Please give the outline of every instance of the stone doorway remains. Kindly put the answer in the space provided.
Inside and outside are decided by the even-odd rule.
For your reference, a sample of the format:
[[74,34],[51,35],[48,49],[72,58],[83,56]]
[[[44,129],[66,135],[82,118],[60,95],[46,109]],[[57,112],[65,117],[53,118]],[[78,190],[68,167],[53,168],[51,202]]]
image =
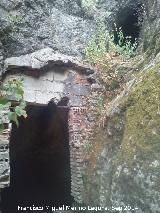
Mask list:
[[[49,125],[51,133],[55,132],[61,139],[59,139],[62,146],[56,149],[62,155],[57,155],[55,167],[64,162],[64,164],[61,168],[62,173],[65,173],[66,179],[62,181],[68,187],[64,189],[62,183],[63,195],[67,194],[65,202],[70,204],[73,196],[74,201],[81,205],[85,200],[84,196],[85,192],[83,174],[84,169],[87,162],[85,158],[87,154],[86,145],[93,143],[94,139],[94,127],[96,123],[97,104],[103,100],[104,89],[98,80],[96,71],[90,66],[72,57],[56,53],[50,48],[46,48],[33,53],[19,57],[8,58],[5,62],[6,70],[3,76],[3,83],[9,80],[16,79],[23,79],[24,93],[24,100],[29,104],[28,110],[31,115],[29,118],[31,122],[20,120],[20,126],[22,130],[18,132],[14,125],[10,139],[10,135],[11,125],[7,119],[5,119],[6,125],[6,129],[0,137],[0,189],[2,191],[2,197],[3,209],[11,204],[7,190],[13,186],[13,180],[19,184],[20,177],[14,176],[19,167],[22,168],[26,176],[30,174],[33,166],[29,166],[33,161],[35,168],[39,171],[34,175],[44,180],[44,184],[49,184],[48,178],[54,183],[55,175],[60,175],[58,172],[53,175],[49,173],[45,164],[48,157],[48,167],[54,170],[51,165],[52,157],[51,158],[52,149],[49,140],[54,141],[54,138],[46,140],[45,131],[49,128],[44,125],[46,121],[42,115],[47,113],[49,120],[53,122],[49,113],[49,108],[48,104],[52,98],[58,106],[56,115],[57,119],[64,117],[62,121],[64,129],[59,130],[60,134],[56,131],[52,131],[52,126]],[[37,120],[45,120],[37,125],[41,126],[35,130],[35,121],[34,117],[38,116],[40,113],[42,118]],[[64,200],[54,201],[55,205],[59,205],[65,201]],[[0,116],[4,119],[8,114],[4,112]],[[27,182],[28,186],[27,190],[31,186],[28,176]],[[66,141],[67,146],[63,146],[62,141]],[[40,138],[34,141],[35,136]],[[60,125],[59,120],[55,126]],[[26,132],[24,130],[24,126],[27,126]],[[43,142],[45,137],[47,145]],[[8,146],[9,140],[11,141],[10,146]],[[25,141],[23,145],[21,138]],[[10,175],[11,176],[11,187],[10,185]],[[44,160],[40,159],[43,155]],[[49,190],[53,187],[48,186]],[[65,135],[66,139],[61,136]],[[14,140],[19,137],[18,141]],[[61,134],[64,130],[65,134]],[[69,106],[69,111],[66,106]],[[56,143],[52,144],[56,146]],[[9,152],[11,159],[9,158]],[[23,153],[22,157],[20,153]],[[52,196],[52,202],[54,200]],[[63,167],[67,170],[62,169]]]

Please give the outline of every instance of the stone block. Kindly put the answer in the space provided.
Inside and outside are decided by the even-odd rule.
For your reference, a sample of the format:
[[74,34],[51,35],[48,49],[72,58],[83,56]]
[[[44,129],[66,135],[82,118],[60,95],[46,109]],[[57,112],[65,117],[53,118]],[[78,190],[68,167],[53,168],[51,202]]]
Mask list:
[[0,111],[0,121],[3,123],[8,124],[9,122],[8,115],[8,111]]
[[6,137],[5,135],[3,139],[3,135],[1,135],[0,140],[0,188],[3,188],[9,185],[10,179],[9,177],[10,173],[9,156],[9,140],[6,139]]
[[47,88],[47,84],[45,80],[41,79],[41,77],[39,78],[34,78],[30,76],[23,76],[24,80],[24,90],[29,90],[27,89],[34,90],[38,90],[45,91]]
[[29,102],[30,103],[36,103],[36,91],[31,89],[25,89],[24,92],[24,97],[25,101]]
[[61,93],[56,93],[48,91],[44,92],[38,91],[37,90],[35,95],[36,99],[36,103],[39,104],[48,104],[49,101],[53,98],[58,101],[61,99]]
[[82,85],[76,84],[74,84],[73,87],[73,94],[76,95],[85,96],[89,95],[90,89],[90,88],[91,87]]
[[53,81],[54,82],[49,82],[45,81],[46,89],[46,91],[50,92],[59,93],[63,94],[64,88],[64,83]]
[[63,82],[68,78],[68,72],[54,72],[53,76],[54,80],[54,81],[58,81]]

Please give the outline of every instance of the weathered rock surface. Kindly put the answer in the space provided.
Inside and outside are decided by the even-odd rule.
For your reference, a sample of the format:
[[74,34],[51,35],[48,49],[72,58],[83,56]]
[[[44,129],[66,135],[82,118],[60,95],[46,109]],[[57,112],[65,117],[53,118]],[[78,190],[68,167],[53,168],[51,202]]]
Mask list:
[[[55,1],[57,0],[49,1],[40,0],[36,1],[18,0],[14,1],[8,0],[2,0],[0,4],[0,13],[1,11],[0,24],[1,28],[0,30],[2,46],[1,49],[4,49],[4,56],[7,57],[29,53],[47,46],[51,47],[63,53],[81,56],[84,54],[84,48],[96,28],[96,20],[104,19],[108,30],[112,29],[113,25],[116,20],[119,13],[125,8],[136,8],[141,2],[140,0],[132,1],[133,0],[122,1],[90,1],[90,7],[87,7],[84,1],[79,0],[71,1],[67,0]],[[144,1],[146,12],[146,16],[144,29],[146,37],[156,35],[159,29],[157,20],[158,16],[159,1],[155,0],[154,2],[148,1]],[[144,49],[147,47],[147,37],[145,40]],[[150,25],[152,29],[148,29]]]
[[46,47],[50,47],[62,53],[82,57],[84,54],[85,48],[88,42],[95,31],[97,26],[97,20],[104,20],[108,29],[111,30],[119,12],[123,8],[127,7],[128,8],[136,7],[141,0],[131,1],[133,0],[121,1],[110,0],[106,1],[91,1],[89,8],[84,1],[78,0],[73,1],[65,0],[58,1],[58,0],[47,1],[41,0],[36,1],[20,0],[10,1],[12,0],[2,0],[0,3],[0,51],[3,51],[4,58],[30,53]]
[[145,12],[145,16],[143,28],[142,34],[143,46],[143,52],[146,51],[148,55],[152,55],[153,56],[152,59],[160,50],[160,13],[158,12],[160,9],[160,1],[158,0],[146,0],[145,2],[144,0]]
[[84,45],[94,29],[95,25],[93,21],[86,19],[81,18],[79,14],[84,14],[81,8],[75,0],[74,2],[68,1],[46,1],[42,0],[34,1],[11,1],[3,1],[0,3],[1,15],[0,19],[1,29],[1,33],[3,36],[1,39],[7,56],[12,56],[24,54],[29,53],[47,46],[55,48],[64,53],[71,55],[80,55],[84,48]]
[[[133,209],[133,212],[144,213],[157,213],[160,208],[160,196],[159,179],[160,159],[159,155],[160,147],[160,118],[159,114],[160,92],[160,71],[159,64],[154,63],[148,67],[132,81],[128,88],[108,106],[107,119],[104,129],[99,130],[96,139],[93,151],[99,158],[87,168],[84,177],[86,184],[86,200],[93,205],[109,207],[113,206],[114,208],[122,207],[123,211],[122,212]],[[98,146],[102,147],[97,151],[96,147]]]
[[63,54],[55,53],[53,49],[51,48],[45,48],[30,54],[19,56],[21,57],[15,57],[7,58],[4,62],[6,72],[7,70],[16,69],[16,68],[20,70],[28,69],[32,69],[33,71],[37,69],[38,70],[47,70],[52,67],[56,65],[63,66],[67,67],[72,68],[88,75],[93,74],[94,74],[94,70],[89,64],[85,64],[83,63],[77,58],[70,56],[65,55]]

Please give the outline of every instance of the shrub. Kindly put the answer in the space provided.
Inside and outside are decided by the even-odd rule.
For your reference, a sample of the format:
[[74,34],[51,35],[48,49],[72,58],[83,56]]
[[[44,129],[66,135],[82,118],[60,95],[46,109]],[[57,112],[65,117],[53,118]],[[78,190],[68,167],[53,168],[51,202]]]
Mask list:
[[116,36],[117,42],[116,47],[116,51],[119,52],[117,53],[125,57],[126,58],[130,58],[134,56],[135,55],[135,51],[137,47],[137,40],[134,41],[136,42],[132,42],[132,38],[131,36],[127,36],[125,37],[124,35],[121,27],[119,28],[116,27],[116,24],[115,27],[115,36],[111,35],[111,39],[113,43],[115,39]]
[[0,41],[2,41],[2,43],[7,42],[8,38],[12,38],[14,36],[11,34],[18,32],[19,32],[19,27],[18,25],[22,22],[23,18],[21,15],[13,15],[12,13],[8,12],[8,24],[5,28],[1,28],[0,31]]
[[[95,64],[103,58],[105,58],[105,55],[109,53],[115,53],[119,55],[120,55],[126,59],[128,59],[134,56],[135,55],[135,51],[137,47],[137,40],[134,41],[136,42],[132,42],[132,38],[128,36],[126,38],[123,33],[122,28],[117,28],[115,24],[115,35],[111,34],[110,36],[106,29],[105,24],[104,22],[100,22],[98,25],[96,33],[93,35],[87,46],[85,50],[86,58],[91,64]],[[117,42],[115,42],[115,41],[115,36],[117,40]]]
[[94,64],[102,57],[106,54],[107,50],[107,34],[105,24],[103,22],[98,25],[97,31],[92,37],[87,46],[85,50],[87,60],[91,63]]

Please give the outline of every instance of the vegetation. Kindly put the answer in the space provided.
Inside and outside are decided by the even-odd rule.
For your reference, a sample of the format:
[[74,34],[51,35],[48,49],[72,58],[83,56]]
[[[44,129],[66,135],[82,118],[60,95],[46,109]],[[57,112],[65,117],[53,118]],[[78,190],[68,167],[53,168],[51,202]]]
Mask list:
[[[98,27],[96,32],[92,37],[87,46],[85,51],[86,55],[86,59],[91,63],[93,64],[97,64],[97,62],[101,60],[102,56],[104,58],[107,53],[111,53],[112,54],[114,53],[120,55],[126,59],[128,59],[134,56],[135,55],[135,51],[137,47],[137,43],[136,39],[134,43],[131,42],[132,38],[128,36],[126,38],[123,33],[122,28],[117,28],[115,24],[115,34],[113,35],[114,34],[109,35],[107,32],[104,22],[102,22],[98,24]],[[116,39],[116,43],[115,41]]]
[[104,23],[103,22],[99,24],[96,32],[92,37],[87,46],[86,51],[85,49],[86,57],[87,59],[90,63],[95,64],[99,61],[99,59],[105,55],[108,50],[107,49],[107,43],[108,43],[107,39],[106,28]]
[[[25,109],[26,105],[26,103],[23,98],[24,93],[23,88],[23,82],[22,80],[18,80],[15,79],[7,81],[5,84],[2,84],[0,92],[0,111],[1,115],[0,122],[0,131],[2,132],[4,129],[3,112],[7,112],[7,114],[9,121],[11,121],[15,122],[17,126],[19,125],[18,121],[18,117],[22,116],[26,118],[27,116]],[[14,100],[16,104],[14,105],[13,106],[12,102],[8,100],[10,99]]]
[[84,149],[86,153],[90,153],[92,149],[93,145],[92,144],[88,142],[89,143],[85,143],[84,145]]
[[160,102],[160,78],[159,69],[160,65],[156,65],[145,73],[140,76],[141,81],[137,85],[134,90],[129,97],[127,104],[126,120],[125,125],[125,129],[122,143],[121,150],[119,154],[119,163],[121,159],[128,162],[133,162],[135,156],[142,161],[146,159],[159,159],[160,143],[160,137],[159,133],[160,127],[160,110],[159,106]]
[[135,55],[135,51],[137,47],[137,40],[134,40],[136,41],[132,43],[132,37],[130,36],[125,37],[124,35],[121,27],[119,28],[116,27],[116,24],[115,27],[115,33],[114,37],[112,34],[111,38],[114,43],[115,38],[117,41],[117,42],[115,46],[116,48],[116,52],[121,55],[128,59],[129,58],[130,58]]
[[97,106],[97,111],[98,115],[102,115],[104,110],[105,110],[105,106],[104,99],[102,98],[98,101]]
[[126,67],[128,66],[127,64],[129,61],[128,59],[132,58],[135,54],[135,52],[137,45],[137,41],[133,42],[131,37],[125,37],[121,28],[118,29],[115,24],[115,29],[114,34],[111,35],[107,32],[105,24],[102,20],[98,25],[97,31],[96,32],[93,36],[89,42],[85,52],[86,52],[86,57],[87,61],[96,67],[99,73],[99,77],[103,83],[106,89],[109,93],[107,93],[107,97],[108,101],[109,101],[118,94],[123,86],[124,78],[125,73],[128,68],[126,69],[124,64],[126,64]]
[[18,31],[18,29],[17,24],[18,24],[22,21],[23,17],[24,16],[18,15],[14,15],[11,13],[9,13],[8,16],[10,23],[11,27],[10,25],[12,32],[14,32]]
[[4,28],[0,29],[0,42],[1,40],[3,44],[8,38],[12,38],[12,33],[18,32],[19,30],[18,24],[20,24],[22,22],[23,18],[23,16],[21,15],[14,15],[10,12],[8,12],[8,22],[9,22],[7,26]]

